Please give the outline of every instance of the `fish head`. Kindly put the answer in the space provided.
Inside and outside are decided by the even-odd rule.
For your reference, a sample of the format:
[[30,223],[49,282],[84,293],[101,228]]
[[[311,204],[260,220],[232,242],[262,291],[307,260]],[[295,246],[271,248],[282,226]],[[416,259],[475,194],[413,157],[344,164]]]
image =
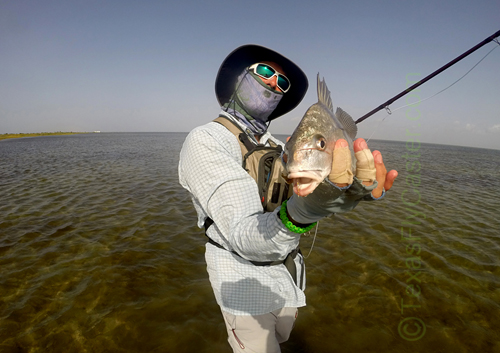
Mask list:
[[314,191],[319,184],[330,174],[333,160],[333,153],[337,139],[345,139],[349,146],[352,162],[351,169],[354,175],[356,166],[356,160],[353,149],[353,141],[357,132],[357,127],[352,117],[340,108],[334,113],[330,92],[327,87],[325,81],[320,79],[318,74],[317,79],[318,101],[309,108],[286,144],[284,152],[287,157],[285,178],[293,184],[294,192],[299,196],[306,196]]
[[287,156],[286,170],[287,174],[286,177],[293,185],[295,193],[300,196],[305,196],[311,193],[329,174],[331,170],[334,149],[336,138],[335,130],[339,130],[334,126],[335,122],[331,115],[325,108],[317,103],[310,107],[293,133],[285,145],[284,152]]

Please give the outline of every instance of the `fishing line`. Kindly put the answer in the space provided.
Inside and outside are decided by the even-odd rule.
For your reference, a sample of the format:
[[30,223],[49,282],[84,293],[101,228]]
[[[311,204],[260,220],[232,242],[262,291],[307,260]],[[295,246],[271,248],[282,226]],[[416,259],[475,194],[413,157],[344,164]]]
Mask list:
[[317,223],[315,233],[314,235],[312,244],[310,249],[308,255],[304,257],[304,260],[308,258],[312,251],[315,241],[319,225],[319,221],[317,221]]
[[[413,103],[408,104],[397,108],[391,111],[388,106],[385,107],[387,114],[379,123],[372,132],[366,142],[368,142],[379,127],[385,120],[386,118],[394,112],[407,107],[418,104],[434,97],[445,91],[450,88],[461,80],[466,76],[476,67],[494,50],[498,48],[498,46],[495,46],[484,56],[470,69],[463,75],[458,79],[448,86],[434,94],[428,97]],[[499,43],[495,38],[494,42],[500,45],[500,41]]]

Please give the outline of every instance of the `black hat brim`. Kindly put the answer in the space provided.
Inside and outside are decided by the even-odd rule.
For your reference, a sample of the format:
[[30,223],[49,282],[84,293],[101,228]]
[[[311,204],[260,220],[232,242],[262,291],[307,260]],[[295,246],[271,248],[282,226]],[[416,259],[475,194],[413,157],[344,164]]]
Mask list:
[[275,110],[269,116],[268,120],[272,120],[293,110],[303,99],[308,89],[308,82],[307,77],[303,71],[294,63],[289,59],[278,53],[268,48],[262,46],[251,44],[238,47],[226,57],[220,67],[216,78],[215,87],[215,91],[218,102],[222,106],[229,101],[234,91],[237,78],[244,69],[255,63],[262,61],[268,61],[275,62],[283,68],[285,74],[289,79],[291,83],[290,89],[286,92]]

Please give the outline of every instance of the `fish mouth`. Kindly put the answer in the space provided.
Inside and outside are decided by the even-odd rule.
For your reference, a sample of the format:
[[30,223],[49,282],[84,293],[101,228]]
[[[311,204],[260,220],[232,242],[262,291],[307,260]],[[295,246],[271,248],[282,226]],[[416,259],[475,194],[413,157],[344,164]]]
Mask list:
[[293,192],[299,196],[305,197],[314,191],[318,185],[322,182],[324,178],[321,174],[321,171],[301,171],[290,173],[286,178],[291,181],[293,185]]

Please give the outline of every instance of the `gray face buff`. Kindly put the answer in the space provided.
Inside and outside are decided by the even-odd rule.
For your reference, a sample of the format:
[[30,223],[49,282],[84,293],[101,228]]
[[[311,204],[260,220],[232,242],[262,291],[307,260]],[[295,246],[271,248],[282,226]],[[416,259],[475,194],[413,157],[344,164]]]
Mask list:
[[238,103],[250,116],[263,122],[267,122],[268,117],[276,108],[283,96],[283,93],[274,91],[262,82],[258,77],[253,77],[246,69],[238,78],[237,90],[235,92],[236,100]]

